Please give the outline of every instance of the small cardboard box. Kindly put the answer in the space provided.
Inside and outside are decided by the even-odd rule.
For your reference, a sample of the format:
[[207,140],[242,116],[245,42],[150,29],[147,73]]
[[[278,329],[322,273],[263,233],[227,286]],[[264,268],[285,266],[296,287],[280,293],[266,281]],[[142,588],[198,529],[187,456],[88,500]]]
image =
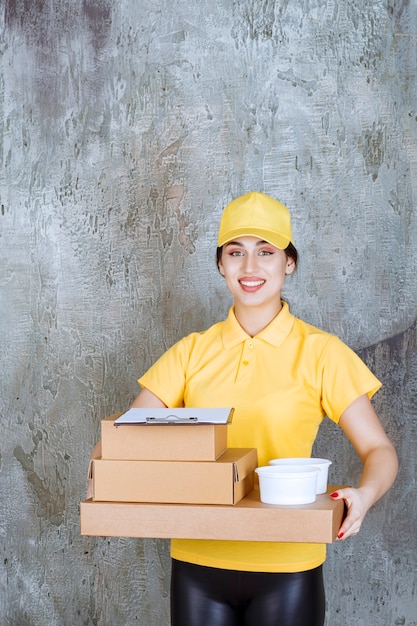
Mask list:
[[316,500],[313,504],[294,506],[284,506],[270,505],[260,502],[259,492],[256,488],[234,506],[224,505],[138,504],[92,502],[90,499],[80,504],[81,535],[117,537],[166,538],[211,539],[228,540],[324,543],[332,543],[336,538],[345,513],[344,501],[331,499],[329,495],[336,487],[329,487],[327,494],[318,495]]
[[91,461],[90,470],[93,483],[93,501],[130,502],[229,504],[235,504],[254,487],[254,470],[257,466],[257,449],[246,449],[230,448],[215,461],[151,461],[95,459]]
[[[203,423],[199,422],[189,423],[131,423],[115,426],[115,421],[124,414],[118,413],[101,421],[102,451],[102,459],[134,460],[199,461],[215,461],[227,449],[227,429],[232,417],[233,411],[229,409],[224,411],[225,418],[223,423]],[[192,411],[198,416],[203,412],[207,413],[206,409],[196,409]],[[176,413],[182,414],[184,410],[176,409]]]

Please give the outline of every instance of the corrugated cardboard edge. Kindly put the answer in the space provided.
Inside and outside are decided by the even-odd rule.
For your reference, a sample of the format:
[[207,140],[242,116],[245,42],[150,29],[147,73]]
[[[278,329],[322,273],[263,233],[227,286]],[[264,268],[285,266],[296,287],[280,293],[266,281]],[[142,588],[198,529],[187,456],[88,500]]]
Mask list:
[[257,454],[257,449],[251,449],[247,455],[234,463],[233,469],[234,477],[234,495],[233,504],[237,504],[244,496],[252,491],[254,486],[254,470],[257,466],[258,459]]
[[81,535],[153,538],[178,538],[256,541],[276,541],[314,543],[332,543],[336,538],[345,513],[345,505],[343,500],[332,500],[328,495],[336,487],[331,487],[326,494],[318,495],[315,503],[302,506],[276,506],[259,503],[259,493],[256,489],[235,505],[191,505],[112,503],[85,501],[80,504]]

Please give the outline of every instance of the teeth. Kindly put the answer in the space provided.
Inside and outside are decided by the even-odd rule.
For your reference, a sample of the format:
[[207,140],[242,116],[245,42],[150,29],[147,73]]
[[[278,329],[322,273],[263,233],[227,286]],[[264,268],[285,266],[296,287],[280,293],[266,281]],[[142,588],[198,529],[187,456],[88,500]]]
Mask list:
[[250,287],[258,286],[263,284],[264,282],[263,280],[260,280],[256,281],[240,281],[242,285]]

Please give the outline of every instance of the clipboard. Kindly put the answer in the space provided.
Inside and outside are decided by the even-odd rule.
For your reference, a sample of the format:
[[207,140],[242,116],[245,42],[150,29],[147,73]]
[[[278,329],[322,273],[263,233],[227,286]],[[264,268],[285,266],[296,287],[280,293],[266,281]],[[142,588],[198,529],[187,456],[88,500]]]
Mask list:
[[131,408],[114,421],[114,426],[117,427],[125,425],[184,425],[201,425],[205,424],[218,425],[229,425],[232,421],[234,410],[233,408],[182,408]]

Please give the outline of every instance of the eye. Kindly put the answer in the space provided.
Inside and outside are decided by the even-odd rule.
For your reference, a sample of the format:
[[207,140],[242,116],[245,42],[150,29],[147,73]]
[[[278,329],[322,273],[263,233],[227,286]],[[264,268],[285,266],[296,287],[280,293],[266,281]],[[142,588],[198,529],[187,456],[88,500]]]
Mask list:
[[268,256],[274,254],[273,250],[263,249],[259,251],[259,255],[262,256]]
[[240,250],[232,250],[228,252],[229,255],[234,257],[243,256],[243,252]]

